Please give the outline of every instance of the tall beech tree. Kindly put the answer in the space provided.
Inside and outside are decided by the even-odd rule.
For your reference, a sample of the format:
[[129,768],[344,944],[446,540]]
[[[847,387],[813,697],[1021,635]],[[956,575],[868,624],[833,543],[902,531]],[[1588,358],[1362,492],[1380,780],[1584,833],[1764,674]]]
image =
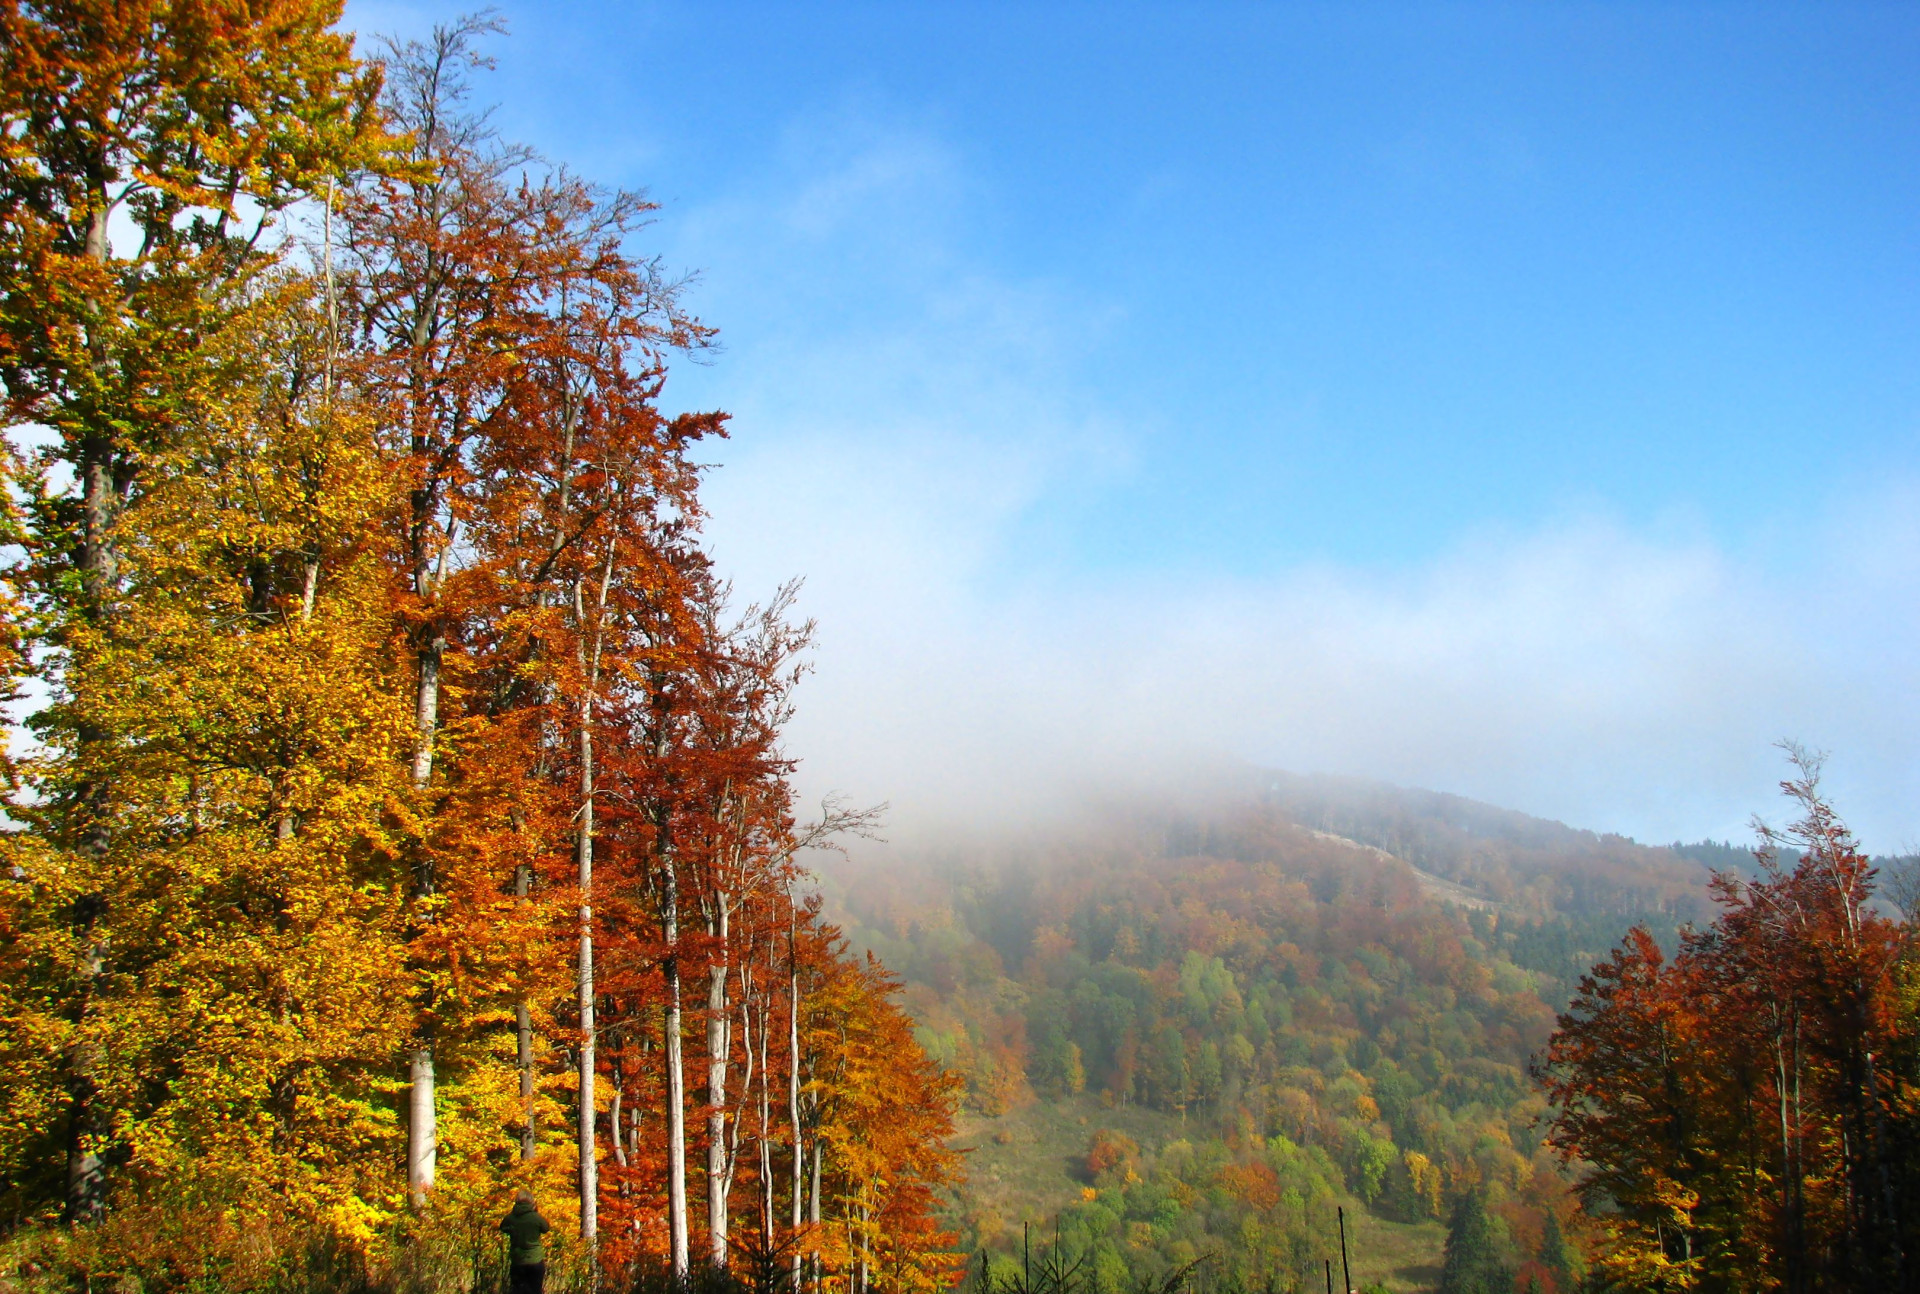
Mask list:
[[[482,118],[466,111],[467,73],[480,62],[473,40],[498,25],[483,17],[435,29],[431,40],[390,46],[382,107],[389,126],[406,141],[405,166],[392,175],[370,177],[348,196],[341,223],[356,323],[367,341],[361,357],[366,385],[382,409],[393,449],[407,472],[407,509],[398,517],[403,578],[397,600],[413,660],[414,737],[409,755],[411,783],[424,792],[432,780],[440,722],[441,677],[449,634],[460,610],[450,591],[462,552],[454,544],[465,517],[469,441],[499,404],[511,347],[510,305],[536,271],[527,229],[516,225],[510,178],[527,160],[521,151],[500,147]],[[435,1178],[437,1155],[436,1005],[430,966],[422,966],[416,1045],[409,1059],[408,1183],[416,1205],[422,1203]],[[420,849],[415,860],[413,894],[420,936],[427,940],[442,883],[430,850]]]
[[[261,244],[274,219],[325,175],[364,157],[375,136],[368,109],[378,79],[352,60],[350,39],[334,31],[339,3],[80,3],[0,5],[0,373],[13,419],[44,425],[57,435],[44,460],[71,474],[74,487],[44,494],[33,515],[34,584],[47,645],[65,650],[70,627],[107,625],[125,592],[119,522],[154,455],[171,452],[207,398],[216,370],[209,343],[232,319],[246,280],[273,261]],[[105,1195],[100,1145],[109,1135],[109,1119],[94,1101],[101,1052],[90,1039],[93,994],[112,982],[107,947],[88,936],[113,899],[107,889],[81,887],[69,915],[80,940],[71,1010],[76,1037],[67,1058],[68,1216],[96,1217]],[[42,726],[56,746],[73,754],[60,785],[57,829],[70,846],[103,855],[114,829],[114,790],[99,780],[110,768],[89,753],[110,735],[83,722],[82,679],[65,675],[54,682],[82,705],[49,711]],[[60,670],[66,655],[41,657]]]
[[[503,720],[511,710],[568,700],[576,787],[574,855],[581,894],[588,892],[592,865],[594,704],[612,579],[632,579],[619,537],[635,509],[692,497],[691,477],[668,433],[649,402],[663,371],[663,351],[703,344],[707,332],[678,309],[677,290],[653,265],[626,258],[621,245],[650,208],[634,194],[601,195],[500,141],[468,102],[470,72],[485,65],[474,44],[498,24],[485,16],[436,29],[430,40],[391,47],[385,103],[389,125],[408,140],[407,168],[370,179],[352,195],[343,217],[356,312],[367,337],[366,384],[380,398],[393,448],[407,462],[408,506],[400,521],[405,566],[397,604],[414,660],[415,737],[410,776],[424,792],[433,782],[448,654],[474,646],[521,653],[487,659],[496,687],[464,721]],[[430,969],[423,967],[419,1042],[410,1061],[410,1180],[417,1199],[432,1185],[435,1164],[437,1015]],[[422,938],[442,915],[443,851],[422,847],[414,881]],[[579,975],[591,979],[590,915],[582,908]],[[582,1086],[591,1095],[591,992],[587,992]],[[526,775],[538,778],[559,768],[552,751],[536,752]],[[514,617],[543,610],[561,612],[528,628]],[[545,671],[534,694],[513,671]],[[565,640],[574,644],[566,669],[549,649]],[[590,551],[598,578],[577,564]]]

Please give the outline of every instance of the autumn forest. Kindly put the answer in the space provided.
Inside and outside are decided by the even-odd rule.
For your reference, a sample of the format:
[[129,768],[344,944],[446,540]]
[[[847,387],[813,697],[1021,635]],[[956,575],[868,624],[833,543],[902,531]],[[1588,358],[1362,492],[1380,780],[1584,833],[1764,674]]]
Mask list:
[[0,376],[10,432],[0,470],[0,644],[14,724],[0,883],[0,1290],[480,1292],[508,1287],[501,1214],[524,1189],[549,1221],[547,1289],[778,1294],[1230,1294],[1437,1289],[1447,1294],[1897,1289],[1920,1283],[1920,983],[1912,861],[1869,858],[1821,787],[1818,756],[1787,750],[1788,825],[1744,845],[1641,846],[1454,799],[1364,783],[1249,772],[1201,794],[1107,805],[1047,831],[884,848],[882,807],[800,797],[788,731],[815,649],[798,582],[742,598],[706,544],[702,489],[729,415],[665,412],[671,372],[717,349],[691,278],[646,250],[654,205],[548,161],[495,128],[487,73],[505,25],[484,12],[416,40],[351,38],[338,0],[0,0]]
[[492,131],[471,87],[494,23],[481,17],[361,63],[336,29],[337,4],[262,5],[5,6],[4,377],[13,417],[48,433],[10,465],[8,643],[14,678],[45,699],[16,763],[5,911],[4,1177],[9,1226],[59,1218],[66,1238],[29,1263],[84,1279],[133,1275],[148,1288],[283,1288],[321,1279],[440,1287],[493,1270],[502,1188],[530,1187],[578,1239],[558,1246],[554,1274],[779,1262],[806,1279],[915,1289],[943,1282],[951,1260],[931,1209],[950,1173],[951,1085],[915,1047],[884,970],[850,954],[803,884],[800,852],[863,829],[864,814],[833,805],[808,820],[792,801],[780,736],[809,635],[786,592],[740,607],[701,550],[698,446],[724,433],[723,414],[664,418],[654,407],[669,361],[710,339],[663,268],[626,250],[649,206],[549,167]]

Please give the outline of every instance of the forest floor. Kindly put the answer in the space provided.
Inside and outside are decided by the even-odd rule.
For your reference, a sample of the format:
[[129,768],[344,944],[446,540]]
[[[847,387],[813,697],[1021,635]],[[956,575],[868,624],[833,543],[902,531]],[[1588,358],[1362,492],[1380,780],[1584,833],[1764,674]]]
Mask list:
[[[1040,1224],[1077,1198],[1085,1186],[1082,1164],[1092,1132],[1102,1128],[1122,1132],[1146,1148],[1155,1148],[1184,1134],[1181,1118],[1135,1106],[1106,1107],[1090,1096],[1063,1101],[1037,1101],[995,1117],[966,1113],[959,1121],[954,1147],[964,1154],[966,1183],[957,1202],[957,1223],[971,1231],[969,1242],[990,1241],[996,1233],[1017,1245],[1022,1223]],[[1402,1224],[1374,1217],[1357,1201],[1347,1201],[1354,1289],[1378,1280],[1397,1294],[1432,1289],[1438,1282],[1446,1229],[1437,1222]]]

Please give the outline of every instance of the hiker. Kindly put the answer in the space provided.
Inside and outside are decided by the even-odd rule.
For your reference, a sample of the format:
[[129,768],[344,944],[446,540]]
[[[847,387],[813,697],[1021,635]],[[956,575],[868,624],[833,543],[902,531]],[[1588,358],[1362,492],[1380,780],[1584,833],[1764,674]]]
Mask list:
[[509,1294],[542,1294],[546,1268],[543,1236],[551,1227],[539,1211],[530,1190],[520,1189],[512,1208],[498,1226],[509,1238]]

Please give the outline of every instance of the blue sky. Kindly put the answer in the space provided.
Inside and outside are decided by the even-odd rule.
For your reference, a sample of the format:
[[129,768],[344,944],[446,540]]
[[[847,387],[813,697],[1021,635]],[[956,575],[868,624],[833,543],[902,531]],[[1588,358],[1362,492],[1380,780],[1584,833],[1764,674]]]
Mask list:
[[[937,819],[1235,757],[1437,786],[1648,839],[1730,833],[1769,801],[1783,735],[1832,749],[1834,789],[1879,848],[1920,839],[1920,706],[1913,701],[1920,538],[1920,10],[1911,5],[508,5],[490,93],[505,129],[593,178],[649,189],[663,207],[645,248],[702,275],[693,302],[724,333],[725,353],[674,378],[669,402],[735,410],[736,439],[715,454],[713,544],[749,594],[800,573],[821,626],[820,666],[793,739],[814,780]],[[358,29],[416,34],[460,6],[353,4]]]

